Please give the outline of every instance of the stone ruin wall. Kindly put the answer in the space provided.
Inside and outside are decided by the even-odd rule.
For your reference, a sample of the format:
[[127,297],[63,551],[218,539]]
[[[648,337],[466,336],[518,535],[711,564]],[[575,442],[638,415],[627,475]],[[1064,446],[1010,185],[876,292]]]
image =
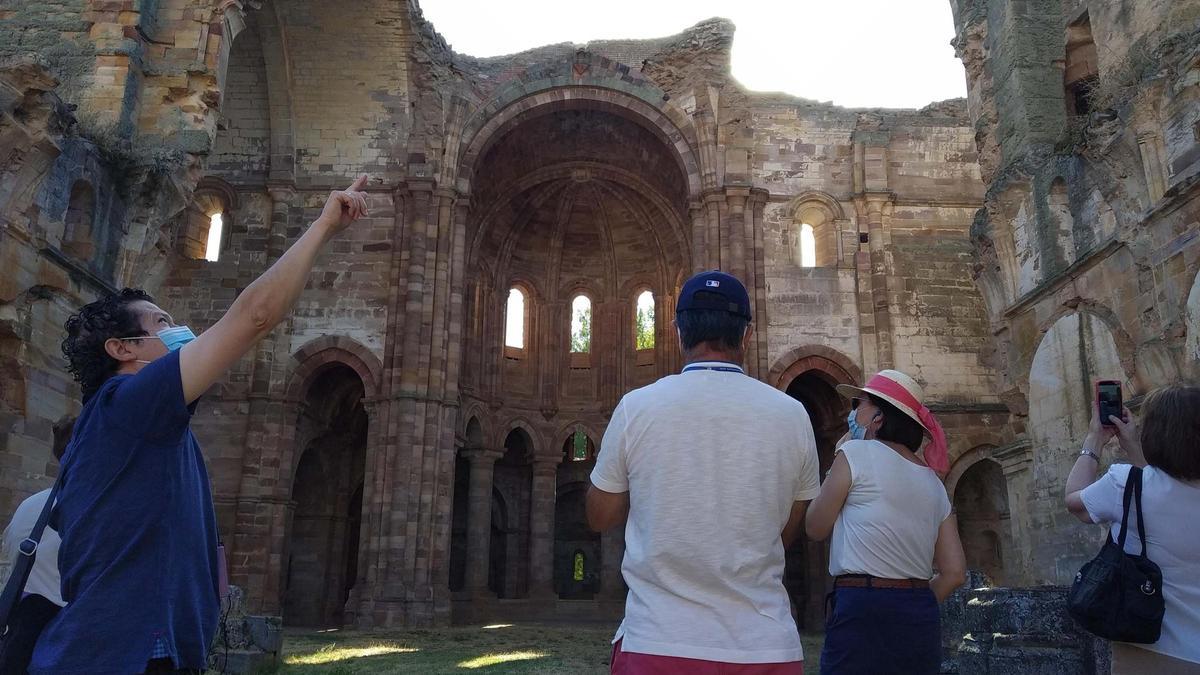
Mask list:
[[1197,174],[1200,170],[1200,87],[1200,2],[1113,2],[1057,1],[1016,3],[964,0],[953,4],[957,28],[956,47],[967,71],[970,107],[986,194],[970,232],[974,248],[973,275],[981,291],[1000,370],[997,391],[1012,413],[1013,446],[1002,460],[1020,509],[1013,512],[1014,537],[1027,556],[1017,562],[1020,577],[1032,583],[1066,583],[1098,545],[1103,528],[1082,528],[1060,506],[1064,483],[1089,423],[1093,379],[1120,379],[1136,418],[1141,397],[1155,387],[1197,376],[1195,310],[1197,258]]
[[[1117,51],[1098,58],[1101,80],[1122,68],[1121,52],[1155,54],[1165,73],[1117,88],[1113,116],[1094,114],[1086,128],[1062,114],[1065,27],[1082,9],[1040,1],[1019,17],[982,1],[954,8],[971,97],[914,111],[848,110],[791,97],[743,92],[728,74],[732,26],[710,21],[671,39],[551,46],[495,60],[455,55],[413,7],[387,3],[349,21],[320,2],[206,3],[164,2],[52,3],[0,13],[0,57],[35,59],[3,69],[0,283],[0,514],[49,481],[56,469],[48,454],[57,426],[78,412],[78,391],[63,372],[58,346],[66,314],[111,286],[146,285],[177,318],[201,329],[212,323],[315,215],[328,191],[361,170],[372,174],[372,218],[332,244],[292,318],[242,362],[210,396],[194,424],[207,455],[235,575],[253,611],[279,611],[293,474],[307,432],[295,422],[317,377],[334,365],[351,369],[362,383],[375,484],[364,498],[363,585],[387,591],[351,602],[361,624],[445,619],[454,448],[467,442],[466,420],[455,403],[494,406],[461,364],[470,300],[455,273],[455,228],[474,227],[466,202],[484,186],[461,159],[478,127],[518,100],[571,83],[572,69],[582,63],[584,85],[612,92],[602,105],[621,107],[627,95],[647,103],[679,128],[694,165],[684,198],[692,269],[721,264],[753,276],[762,325],[751,369],[776,387],[815,371],[828,385],[891,365],[920,378],[950,432],[955,463],[947,489],[995,496],[983,517],[1003,548],[1007,583],[1054,581],[1092,551],[1095,535],[1069,527],[1057,508],[1071,444],[1080,433],[1081,372],[1122,372],[1136,394],[1192,369],[1188,300],[1194,276],[1194,99],[1193,36],[1169,37],[1169,27],[1185,25],[1195,2],[1098,4],[1088,9],[1094,37]],[[740,253],[707,244],[709,218],[745,218],[757,239]],[[194,259],[212,209],[226,213],[226,233],[219,262]],[[817,230],[817,266],[800,267],[796,251],[801,222]],[[554,453],[564,418],[550,418],[530,430]],[[88,204],[95,215],[88,238],[67,227]],[[598,440],[607,417],[602,406],[580,420]],[[1029,53],[1050,54],[1053,72],[1025,65]],[[1042,10],[1064,29],[1017,32],[1016,27],[1044,24]],[[976,473],[997,464],[1001,477],[984,486]],[[654,366],[667,373],[679,357],[667,350]],[[515,412],[501,410],[488,424],[502,429]],[[615,382],[615,395],[642,380]]]

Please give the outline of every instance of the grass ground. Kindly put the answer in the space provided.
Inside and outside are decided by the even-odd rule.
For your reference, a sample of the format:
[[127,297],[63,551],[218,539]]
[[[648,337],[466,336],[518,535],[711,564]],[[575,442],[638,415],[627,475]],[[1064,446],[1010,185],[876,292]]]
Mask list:
[[[602,674],[608,672],[612,626],[597,624],[498,624],[490,626],[378,632],[336,631],[317,632],[289,630],[285,636],[283,665],[273,672],[283,675],[358,675],[390,673],[411,673],[425,675],[448,673],[466,674],[473,673]],[[821,637],[804,635],[807,672],[818,672]]]

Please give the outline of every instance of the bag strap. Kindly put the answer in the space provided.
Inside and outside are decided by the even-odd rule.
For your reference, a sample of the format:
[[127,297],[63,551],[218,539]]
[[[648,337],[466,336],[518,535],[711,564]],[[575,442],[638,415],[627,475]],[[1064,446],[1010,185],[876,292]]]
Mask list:
[[[1140,468],[1132,465],[1125,486],[1123,496],[1123,513],[1117,543],[1122,552],[1126,543],[1130,511],[1130,507],[1133,500],[1135,489],[1140,488]],[[1140,518],[1141,511],[1139,499],[1138,517]]]
[[1130,470],[1130,475],[1129,480],[1134,484],[1135,492],[1134,500],[1135,500],[1137,512],[1137,523],[1139,536],[1141,544],[1141,550],[1140,557],[1145,558],[1147,549],[1142,503],[1143,481],[1143,472],[1141,468],[1133,465]]
[[18,555],[10,576],[0,596],[0,634],[5,631],[16,607],[20,601],[26,584],[32,570],[39,544],[49,520],[62,482],[63,473],[60,468],[59,475],[55,482],[38,518],[31,532],[18,546]]

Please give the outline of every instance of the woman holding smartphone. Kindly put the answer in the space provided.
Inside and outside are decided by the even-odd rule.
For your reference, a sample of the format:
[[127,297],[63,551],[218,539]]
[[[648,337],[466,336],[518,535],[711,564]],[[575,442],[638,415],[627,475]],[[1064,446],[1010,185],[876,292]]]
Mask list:
[[[1067,481],[1065,499],[1068,510],[1085,523],[1111,523],[1113,538],[1119,530],[1123,516],[1123,496],[1131,465],[1142,467],[1142,503],[1146,540],[1146,555],[1162,569],[1165,608],[1160,639],[1155,644],[1112,643],[1113,673],[1200,674],[1200,541],[1195,525],[1200,503],[1200,386],[1172,386],[1154,391],[1145,398],[1140,434],[1127,408],[1121,407],[1121,417],[1110,415],[1102,419],[1101,404],[1112,397],[1099,388],[1089,432]],[[1114,464],[1097,479],[1105,446],[1116,436],[1130,463]],[[1139,554],[1142,546],[1138,537],[1129,536],[1124,551]]]
[[[821,673],[883,673],[934,674],[940,671],[941,649],[939,603],[965,580],[965,559],[952,510],[940,476],[949,468],[943,428],[922,402],[923,392],[914,380],[901,372],[885,369],[862,387],[838,386],[839,393],[851,399],[848,440],[841,444],[819,496],[810,504],[806,517],[807,536],[820,541],[832,535],[829,571],[835,578],[821,660]],[[931,440],[922,453],[925,438]]]

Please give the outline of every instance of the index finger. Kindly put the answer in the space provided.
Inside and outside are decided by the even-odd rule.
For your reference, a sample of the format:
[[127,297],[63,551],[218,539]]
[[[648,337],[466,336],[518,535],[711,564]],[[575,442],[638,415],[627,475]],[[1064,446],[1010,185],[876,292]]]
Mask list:
[[351,185],[347,190],[350,191],[358,191],[362,190],[365,186],[367,181],[368,176],[364,173],[359,176]]

